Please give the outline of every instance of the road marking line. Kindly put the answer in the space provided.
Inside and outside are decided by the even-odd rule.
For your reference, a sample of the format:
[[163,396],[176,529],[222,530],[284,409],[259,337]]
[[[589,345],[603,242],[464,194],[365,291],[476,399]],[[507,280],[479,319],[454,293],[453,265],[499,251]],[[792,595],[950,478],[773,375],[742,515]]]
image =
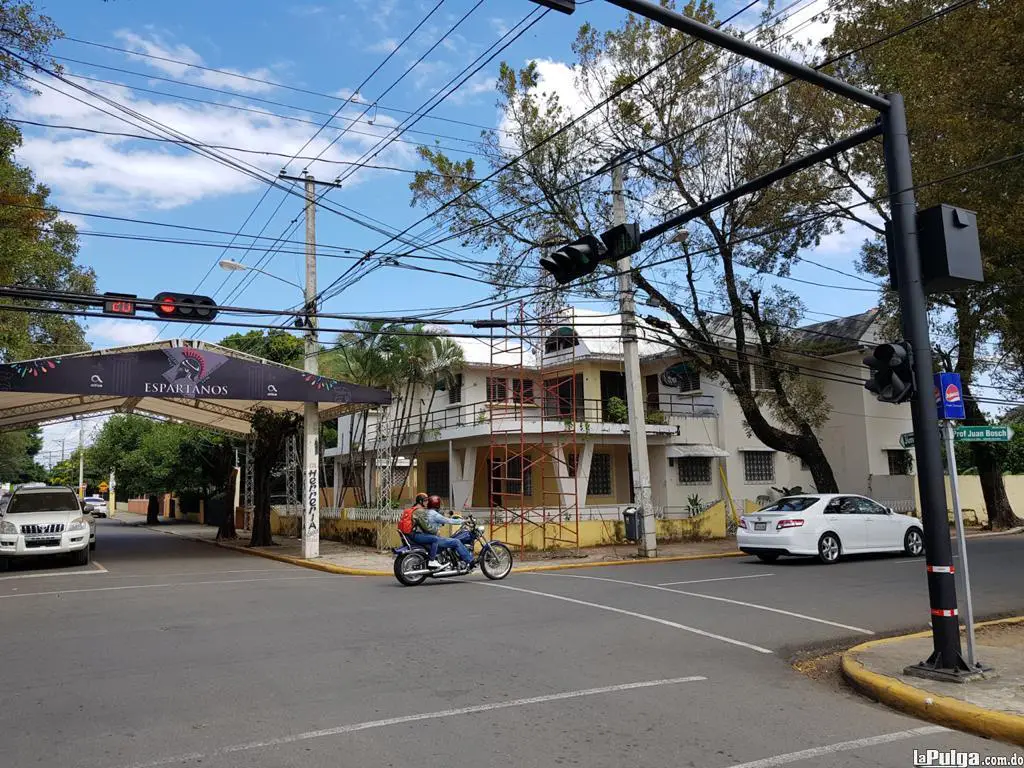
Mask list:
[[151,573],[123,573],[119,572],[110,574],[112,578],[136,578],[182,576],[212,576],[222,574],[254,573],[270,573],[274,572],[281,573],[294,572],[295,569],[283,564],[281,568],[251,569],[245,569],[214,571],[177,572],[165,573],[161,572]]
[[510,590],[545,597],[616,613],[656,623],[755,651],[764,654],[773,654],[771,650],[755,645],[657,617],[617,608],[549,593],[505,585],[474,582],[478,585]]
[[940,726],[926,726],[919,728],[844,742],[826,746],[812,748],[735,765],[728,768],[768,768],[806,760],[836,753],[891,743],[916,737],[930,735],[949,730]]
[[265,578],[222,580],[190,582],[165,583],[92,588],[58,590],[42,592],[9,594],[0,595],[0,599],[17,598],[33,596],[48,596],[81,593],[114,591],[168,587],[183,587],[199,585],[212,585],[246,583],[269,581],[278,581],[323,579],[336,578],[329,575],[320,576],[312,575],[277,578]]
[[668,586],[683,585],[712,582],[770,577],[777,575],[770,573],[758,574],[738,576],[701,579],[663,583],[656,585],[664,587]]
[[663,591],[698,598],[742,606],[779,614],[849,630],[866,635],[875,635],[873,631],[858,627],[772,607],[716,596],[697,593],[660,586],[593,576],[583,576],[554,573],[542,573],[541,575],[563,578],[572,578],[594,580]]
[[708,680],[703,676],[690,676],[628,683],[550,694],[518,699],[356,723],[220,748],[207,754],[194,753],[166,758],[151,762],[133,764],[130,768],[153,768],[193,760],[203,760],[241,752],[285,745],[302,741],[409,723],[441,719],[578,698],[649,688],[660,687]]
[[94,569],[79,571],[61,571],[38,573],[19,574],[4,576],[0,576],[0,581],[42,578],[55,577],[74,577],[84,575],[92,575],[108,573],[107,569],[100,565],[99,563],[93,562]]

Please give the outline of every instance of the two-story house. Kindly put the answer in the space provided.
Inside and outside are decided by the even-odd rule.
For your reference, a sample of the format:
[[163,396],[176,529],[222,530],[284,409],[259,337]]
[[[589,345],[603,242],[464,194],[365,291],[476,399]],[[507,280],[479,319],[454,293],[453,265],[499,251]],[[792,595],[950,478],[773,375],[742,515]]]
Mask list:
[[[455,339],[464,352],[464,366],[453,385],[419,396],[411,406],[416,424],[392,450],[404,458],[409,476],[401,492],[406,499],[419,489],[442,497],[451,508],[476,510],[499,518],[556,518],[578,508],[580,519],[616,519],[634,496],[624,404],[626,392],[619,316],[573,309],[534,346],[517,340]],[[697,507],[728,498],[755,501],[778,494],[772,488],[793,487],[814,488],[811,475],[797,458],[771,450],[750,433],[735,397],[721,378],[688,368],[659,330],[641,323],[639,345],[653,502],[659,514],[688,516]],[[876,310],[803,328],[796,340],[809,351],[800,360],[800,370],[820,381],[832,410],[819,435],[841,489],[853,493],[873,493],[878,499],[898,503],[914,499],[906,452],[899,447],[899,434],[911,429],[909,408],[879,404],[863,387],[862,355],[876,343]],[[378,414],[369,413],[363,443],[351,444],[346,435],[363,433],[362,425],[350,430],[349,420],[365,416],[345,416],[339,422],[339,447],[326,452],[337,462],[334,477],[373,487]],[[752,371],[754,390],[766,385],[756,364]],[[357,478],[344,467],[358,466]]]

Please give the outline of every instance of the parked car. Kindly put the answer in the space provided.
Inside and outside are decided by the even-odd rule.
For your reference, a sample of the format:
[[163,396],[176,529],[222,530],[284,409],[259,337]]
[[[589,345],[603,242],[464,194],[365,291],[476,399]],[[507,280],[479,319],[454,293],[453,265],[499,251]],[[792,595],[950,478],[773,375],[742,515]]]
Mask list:
[[911,516],[900,514],[866,497],[847,494],[801,494],[785,497],[758,511],[741,517],[737,532],[737,541],[740,551],[757,556],[763,562],[772,562],[782,555],[817,556],[821,562],[828,564],[836,563],[842,555],[873,552],[904,552],[913,558],[924,553],[923,531],[919,520]]
[[95,521],[86,513],[74,491],[65,485],[15,489],[0,519],[0,569],[4,569],[11,558],[29,556],[72,555],[77,565],[87,565],[90,561],[90,545],[94,540]]
[[106,500],[99,496],[87,496],[83,501],[85,508],[95,517],[100,518],[104,518],[108,517],[108,508]]

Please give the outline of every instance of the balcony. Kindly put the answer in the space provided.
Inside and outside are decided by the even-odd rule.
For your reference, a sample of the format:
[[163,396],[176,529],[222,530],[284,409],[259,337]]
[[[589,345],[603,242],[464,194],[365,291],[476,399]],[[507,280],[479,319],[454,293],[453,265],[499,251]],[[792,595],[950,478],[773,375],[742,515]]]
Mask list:
[[[618,435],[627,433],[628,427],[620,415],[610,410],[606,401],[585,399],[573,402],[565,398],[552,397],[531,402],[497,401],[457,404],[433,411],[418,425],[416,416],[412,417],[413,425],[402,443],[407,445],[417,443],[422,428],[425,443],[499,433],[553,434],[575,432],[579,435],[597,434]],[[713,397],[709,395],[661,395],[658,408],[648,408],[646,415],[648,435],[673,434],[677,431],[676,421],[688,418],[714,418],[717,414]],[[372,449],[377,439],[378,429],[371,417],[366,436],[366,446]]]

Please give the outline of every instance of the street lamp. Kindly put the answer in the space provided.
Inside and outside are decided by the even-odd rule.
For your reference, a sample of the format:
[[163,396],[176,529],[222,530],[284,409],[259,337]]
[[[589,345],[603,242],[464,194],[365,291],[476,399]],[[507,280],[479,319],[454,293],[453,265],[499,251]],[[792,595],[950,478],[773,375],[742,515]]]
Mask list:
[[299,284],[254,266],[246,265],[236,261],[225,259],[221,259],[219,263],[220,268],[230,272],[243,271],[251,271],[259,273],[290,285],[302,291],[306,290]]

